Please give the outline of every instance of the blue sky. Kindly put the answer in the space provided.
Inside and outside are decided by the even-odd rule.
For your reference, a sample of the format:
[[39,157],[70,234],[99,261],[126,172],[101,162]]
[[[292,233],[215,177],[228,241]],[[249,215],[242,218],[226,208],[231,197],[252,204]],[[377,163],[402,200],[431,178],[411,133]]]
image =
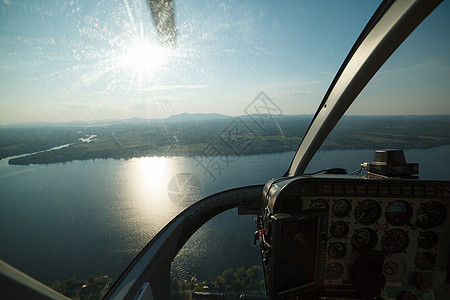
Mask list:
[[[113,119],[133,118],[161,118],[184,112],[219,113],[231,115],[242,115],[246,106],[263,90],[285,114],[310,114],[314,113],[341,63],[379,3],[374,1],[287,1],[279,3],[274,1],[175,1],[175,21],[178,32],[178,46],[173,49],[162,48],[158,42],[150,12],[145,1],[129,0],[111,1],[22,1],[3,0],[0,5],[0,123]],[[450,92],[450,7],[448,0],[440,6],[404,43],[364,90],[348,112],[354,114],[450,114],[449,98]]]

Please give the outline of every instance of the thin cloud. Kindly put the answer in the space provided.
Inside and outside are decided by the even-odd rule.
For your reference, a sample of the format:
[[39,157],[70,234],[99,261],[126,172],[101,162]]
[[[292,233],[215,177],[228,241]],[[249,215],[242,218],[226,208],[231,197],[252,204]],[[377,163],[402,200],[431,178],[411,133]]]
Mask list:
[[74,110],[82,110],[87,109],[87,110],[95,108],[95,106],[89,103],[68,102],[63,102],[61,103],[53,103],[51,104],[53,107],[66,108]]
[[448,63],[440,60],[427,60],[425,62],[410,66],[402,68],[397,68],[388,70],[384,70],[379,73],[385,74],[398,73],[403,72],[407,72],[415,70],[425,69],[440,70],[442,71],[448,69]]
[[298,83],[298,85],[316,85],[322,83],[322,81],[317,80],[314,80],[310,81],[303,81]]
[[311,90],[300,90],[292,89],[290,90],[285,90],[278,93],[277,92],[277,96],[291,96],[304,95],[308,95],[312,93]]
[[104,95],[108,95],[109,93],[106,91],[99,91],[97,92],[89,93],[88,96]]
[[146,88],[139,89],[139,91],[147,92],[160,91],[170,90],[183,89],[200,89],[207,88],[210,86],[208,85],[159,85],[155,86]]

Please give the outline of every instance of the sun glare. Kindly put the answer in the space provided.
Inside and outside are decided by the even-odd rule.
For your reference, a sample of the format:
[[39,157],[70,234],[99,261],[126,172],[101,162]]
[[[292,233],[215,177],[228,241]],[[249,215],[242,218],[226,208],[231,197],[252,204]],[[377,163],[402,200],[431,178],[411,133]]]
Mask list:
[[121,59],[121,63],[123,67],[133,72],[135,72],[141,75],[148,74],[152,74],[161,67],[165,60],[167,56],[166,49],[158,45],[153,45],[145,43],[138,43],[124,48]]

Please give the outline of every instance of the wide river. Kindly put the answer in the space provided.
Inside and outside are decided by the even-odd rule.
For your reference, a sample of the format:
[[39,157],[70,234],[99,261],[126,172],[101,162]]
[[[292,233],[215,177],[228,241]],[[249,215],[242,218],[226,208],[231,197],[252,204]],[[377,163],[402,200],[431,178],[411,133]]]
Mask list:
[[[86,280],[90,275],[108,275],[116,279],[134,257],[158,231],[189,204],[205,196],[234,187],[264,183],[272,178],[281,176],[287,169],[293,156],[293,152],[250,156],[216,157],[198,159],[181,157],[148,157],[125,160],[94,160],[45,165],[9,166],[6,160],[0,160],[0,258],[42,282],[50,284],[57,279],[62,280],[73,277]],[[253,216],[238,216],[236,210],[224,213],[211,220],[194,235],[180,252],[173,263],[172,273],[182,279],[190,279],[194,274],[199,279],[213,279],[227,268],[248,267],[261,263],[258,248],[252,245],[254,231]],[[421,179],[450,180],[450,145],[426,150],[405,150],[407,162],[419,162]],[[311,172],[333,167],[346,168],[350,173],[359,168],[361,163],[373,161],[374,150],[319,151],[307,170]]]

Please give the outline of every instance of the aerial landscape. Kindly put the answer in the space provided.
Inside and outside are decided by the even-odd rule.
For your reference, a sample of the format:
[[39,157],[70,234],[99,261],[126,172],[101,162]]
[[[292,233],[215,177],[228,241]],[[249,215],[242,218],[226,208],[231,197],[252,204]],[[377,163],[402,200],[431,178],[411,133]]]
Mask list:
[[[232,189],[258,185],[285,176],[319,106],[326,108],[331,91],[353,51],[367,31],[381,2],[392,5],[401,1],[227,1],[181,1],[123,0],[101,1],[4,1],[0,2],[0,87],[0,260],[66,296],[75,299],[101,299],[154,238],[185,209],[207,197]],[[405,40],[357,95],[355,101],[328,136],[302,175],[321,174],[328,170],[346,170],[348,174],[364,176],[363,163],[372,161],[376,149],[403,149],[408,163],[420,164],[420,181],[450,180],[450,55],[450,2],[444,2]],[[167,275],[173,299],[193,299],[193,292],[226,293],[228,298],[238,299],[242,293],[266,294],[261,247],[255,243],[255,213],[244,215],[236,208],[217,215],[199,228],[185,243],[171,263]],[[152,2],[171,3],[170,40],[163,39]],[[410,247],[416,252],[415,241],[420,228],[407,223]],[[376,223],[377,235],[387,228]],[[345,245],[350,250],[352,241],[345,236]],[[405,253],[395,253],[401,261]],[[302,195],[305,209],[310,208]]]
[[[0,158],[10,157],[9,164],[18,165],[61,163],[76,160],[102,159],[106,158],[123,159],[147,156],[190,156],[247,155],[284,152],[296,150],[311,119],[312,115],[288,115],[284,116],[262,115],[249,115],[237,117],[215,114],[181,114],[164,119],[133,119],[118,121],[108,121],[85,124],[81,123],[37,124],[27,124],[0,127]],[[365,149],[386,148],[415,149],[436,147],[450,144],[450,118],[446,114],[432,116],[348,116],[344,118],[322,146],[322,150],[341,149]]]

